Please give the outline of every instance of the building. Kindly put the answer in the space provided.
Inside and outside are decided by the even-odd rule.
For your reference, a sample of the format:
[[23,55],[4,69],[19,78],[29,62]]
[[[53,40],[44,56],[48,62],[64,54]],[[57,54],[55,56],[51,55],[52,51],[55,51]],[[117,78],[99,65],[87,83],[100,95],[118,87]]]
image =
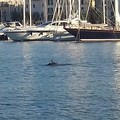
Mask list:
[[[58,15],[62,14],[61,15],[61,19],[64,19],[66,15],[66,18],[68,18],[71,10],[71,14],[75,13],[76,12],[77,14],[78,8],[78,1],[76,0],[71,0],[71,3],[70,2],[70,0],[31,0],[31,4],[32,17],[32,21],[33,23],[38,22],[42,22],[51,21],[53,17],[55,10],[56,10]],[[0,0],[1,5],[0,9],[1,7],[1,21],[11,21],[12,19],[12,13],[16,12],[14,11],[21,13],[22,16],[23,12],[23,0]],[[88,8],[89,0],[81,0],[81,13],[84,14],[85,14]],[[28,24],[29,22],[29,13],[30,9],[29,2],[30,0],[25,0],[26,5],[25,9],[26,7],[26,17]],[[74,4],[74,7],[72,6],[72,9],[70,9],[70,4],[72,5]],[[59,7],[56,9],[56,3],[59,3],[57,7]],[[62,5],[64,4],[64,9]],[[57,18],[60,18],[58,17],[54,16]],[[62,9],[63,11],[61,14]],[[58,10],[59,8],[60,10],[60,11]],[[85,19],[85,18],[86,17],[82,18]],[[6,3],[6,7],[5,5]],[[67,9],[66,7],[67,5]],[[7,12],[8,11],[10,12]]]
[[[61,17],[61,19],[64,19],[66,15],[66,18],[68,18],[70,14],[73,14],[78,12],[78,1],[76,0],[71,0],[71,3],[70,2],[70,0],[31,0],[31,4],[32,17],[32,21],[33,23],[37,22],[39,23],[43,22],[50,21],[52,20],[53,16],[57,18],[58,18],[58,16],[54,16],[55,14],[54,15],[55,10],[59,13],[57,13],[58,15],[62,14]],[[0,0],[0,18],[1,22],[8,21],[12,21],[15,14],[12,13],[18,13],[22,14],[18,16],[22,16],[23,12],[23,0]],[[87,19],[86,15],[88,11],[88,6],[91,4],[92,9],[99,11],[98,14],[101,15],[97,17],[97,18],[101,17],[100,18],[102,22],[103,16],[103,0],[81,0],[81,17],[83,20]],[[114,14],[113,10],[114,6],[114,0],[105,0],[105,2],[108,6],[106,8],[106,12],[107,18],[112,19],[114,19]],[[26,10],[26,17],[28,24],[29,22],[29,13],[30,9],[29,2],[30,0],[25,0],[26,4],[25,6]],[[70,4],[72,5],[74,4],[74,8],[73,5],[71,9],[70,10]],[[92,19],[93,19],[91,14],[89,17]],[[58,6],[57,6],[58,8],[56,9],[56,2]],[[92,16],[95,17],[96,21],[97,22],[95,15]],[[61,13],[62,9],[64,11]],[[58,9],[59,8],[60,8],[60,12]],[[62,7],[63,5],[64,3],[64,7]]]
[[[105,19],[106,23],[111,25],[115,25],[115,0],[104,0],[105,4],[105,14],[106,18]],[[96,4],[96,7],[98,10],[99,11],[102,13],[101,16],[102,20],[103,18],[103,0],[99,1],[101,0],[95,0]],[[120,3],[119,1],[118,4],[118,12],[120,12],[120,7],[119,9]],[[120,15],[116,15],[119,17],[117,18],[120,19]],[[119,21],[120,21],[120,20],[117,20]]]
[[20,12],[21,14],[22,8],[23,3],[22,0],[0,0],[0,21],[3,22],[7,21],[11,21],[11,13],[15,11]]
[[[51,21],[54,13],[55,3],[56,5],[56,0],[32,0],[31,3],[31,7],[32,15],[34,16],[36,14],[40,15],[39,16],[39,20],[43,22],[50,21]],[[26,0],[26,12],[29,13],[30,8],[29,4],[29,0]]]
[[[53,16],[56,3],[56,0],[31,0],[31,6],[32,16],[33,24],[35,21],[44,22],[52,20],[52,18]],[[21,13],[22,16],[23,12],[23,0],[1,0],[0,3],[0,10],[1,16],[0,18],[1,22],[7,21],[11,21],[12,13],[16,11],[17,12]],[[29,3],[30,0],[26,0],[25,2],[26,4],[25,8],[26,8],[26,16],[28,23],[29,21],[29,12],[30,8]],[[7,12],[8,11],[10,12]],[[36,20],[37,19],[39,20]]]

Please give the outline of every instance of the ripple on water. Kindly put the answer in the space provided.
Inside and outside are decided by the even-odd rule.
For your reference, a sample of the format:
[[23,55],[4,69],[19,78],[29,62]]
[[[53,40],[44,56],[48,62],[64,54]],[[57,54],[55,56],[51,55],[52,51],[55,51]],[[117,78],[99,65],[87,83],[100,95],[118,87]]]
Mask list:
[[[76,44],[73,42],[69,43],[63,42],[64,43],[50,42],[42,42],[24,42],[18,43],[0,42],[0,93],[0,119],[19,120],[83,120],[119,120],[120,116],[120,88],[119,75],[120,63],[119,65],[120,58],[119,45],[116,43],[86,43]],[[50,60],[54,60],[61,65],[53,67],[49,66],[46,66]]]

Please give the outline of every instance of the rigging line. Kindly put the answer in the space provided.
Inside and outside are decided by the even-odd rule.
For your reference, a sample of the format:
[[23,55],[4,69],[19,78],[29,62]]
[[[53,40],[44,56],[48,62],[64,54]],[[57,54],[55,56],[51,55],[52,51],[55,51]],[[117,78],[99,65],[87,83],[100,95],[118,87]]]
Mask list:
[[[96,10],[94,9],[92,9],[96,14],[97,15],[101,18],[102,18],[103,12],[102,14],[100,10],[96,8]],[[109,19],[107,17],[104,18]],[[99,12],[99,13],[98,14],[98,12]]]
[[89,0],[88,8],[87,11],[85,19],[86,21],[87,19],[90,8],[91,2],[91,0]]
[[116,40],[117,38],[117,37],[115,33],[115,30],[113,28],[113,33]]
[[[91,4],[91,0],[89,0],[88,8],[86,14],[85,20],[87,20],[87,19],[89,12]],[[96,8],[96,10],[95,10],[92,8],[91,8],[100,18],[102,14],[100,10]],[[98,14],[98,12],[99,12],[99,13]]]
[[62,4],[61,12],[60,13],[58,21],[59,20],[60,20],[62,16],[64,9],[64,3],[65,5],[64,1],[60,4]]
[[[91,6],[91,3],[90,2],[92,1],[90,0],[88,7],[88,9],[86,15],[86,19],[85,19],[86,21],[89,13],[90,7],[97,15],[101,16],[102,15],[101,11],[98,10],[100,9],[95,8],[94,10]],[[98,14],[100,13],[101,15]],[[99,13],[97,13],[98,11]]]
[[57,14],[56,12],[57,16],[56,14],[56,20],[60,19],[59,18],[60,10],[60,0],[59,1],[59,3],[57,7]]
[[72,14],[73,16],[75,12],[75,4],[74,0],[72,0],[71,7],[72,12],[71,10]]
[[59,19],[60,21],[63,13],[64,7],[64,0],[63,1],[63,3],[61,0],[61,6],[63,7],[60,7],[60,13],[58,21]]
[[77,36],[75,37],[75,41],[81,41],[80,36],[80,28],[78,28]]
[[57,7],[59,4],[59,0],[57,0],[55,7],[54,14],[53,13],[52,23],[54,21],[56,12],[57,12]]
[[[115,18],[116,17],[115,14],[115,9],[113,4],[112,1],[110,1],[112,9],[113,9],[114,15],[113,17]],[[113,20],[112,23],[114,24],[116,23],[113,23]],[[120,27],[120,25],[117,26]]]
[[70,17],[74,18],[77,17],[77,12],[76,14],[77,8],[76,7],[77,5],[75,1],[76,0],[72,0],[71,4],[71,8],[72,12],[71,10],[72,16]]
[[113,4],[112,1],[109,1],[111,5],[114,15],[112,16],[110,17],[112,18],[107,18],[107,20],[109,20],[113,25],[114,23],[111,19],[115,17],[115,9]]
[[114,14],[114,18],[115,16],[115,10],[114,6],[110,0],[111,6],[112,7]]
[[[102,15],[104,15],[100,12],[102,11],[98,11],[100,10],[96,8],[96,10],[92,9],[96,14],[97,15],[101,18],[103,18]],[[98,12],[99,12],[99,13],[98,14]]]
[[69,19],[71,22],[71,17],[72,7],[71,0],[69,0],[69,8],[70,6],[69,11],[70,11],[69,15]]
[[102,14],[100,10],[96,8],[96,11],[93,9],[96,14],[100,16],[102,15]]
[[77,34],[75,38],[75,41],[81,41],[80,36],[80,22],[79,20],[79,25]]
[[72,5],[72,10],[71,8],[72,12],[72,16],[73,18],[77,17],[78,12],[77,9],[76,5],[77,7],[77,2],[74,1],[76,0],[72,0],[71,7]]
[[[50,27],[51,26],[53,25],[51,24],[52,22],[53,23],[54,20],[55,22],[55,16],[57,9],[57,5],[59,1],[60,0],[57,0],[55,6],[55,8],[52,19],[51,23],[50,23]],[[51,27],[49,28],[51,29]]]
[[115,18],[114,17],[113,15],[112,17],[108,19],[111,23],[111,24],[115,24],[114,23],[111,19]]
[[67,5],[67,0],[66,0],[65,5],[65,14],[66,16],[64,17],[68,18],[68,12],[67,14],[68,5],[67,7],[68,3]]
[[[100,10],[96,8],[96,11],[93,9],[96,14],[100,17],[102,16],[102,14]],[[114,23],[114,22],[110,20],[113,18],[111,17],[112,18],[105,17],[105,18],[111,22],[113,25]],[[115,12],[114,7],[111,1],[110,1],[112,8],[115,14]],[[115,17],[115,16],[116,15],[112,16]]]

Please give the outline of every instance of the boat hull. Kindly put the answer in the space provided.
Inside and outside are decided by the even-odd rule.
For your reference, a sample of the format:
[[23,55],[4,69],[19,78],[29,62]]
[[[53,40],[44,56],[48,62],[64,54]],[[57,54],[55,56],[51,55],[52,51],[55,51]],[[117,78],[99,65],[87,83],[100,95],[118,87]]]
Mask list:
[[2,34],[1,36],[0,34],[0,41],[4,41],[9,39],[8,38],[6,34]]
[[109,41],[116,40],[114,41],[119,40],[120,40],[120,31],[112,30],[101,30],[87,29],[80,29],[80,30],[73,28],[65,28],[69,33],[76,37],[76,41],[77,40],[81,39],[79,40],[89,41]]
[[17,42],[18,41],[33,41],[40,40],[43,36],[44,35],[38,32],[33,32],[35,33],[25,31],[23,30],[19,31],[15,30],[16,31],[9,31],[5,32],[10,39]]
[[62,32],[55,32],[53,35],[53,36],[50,40],[58,42],[56,41],[74,41],[75,39],[75,37],[66,31]]

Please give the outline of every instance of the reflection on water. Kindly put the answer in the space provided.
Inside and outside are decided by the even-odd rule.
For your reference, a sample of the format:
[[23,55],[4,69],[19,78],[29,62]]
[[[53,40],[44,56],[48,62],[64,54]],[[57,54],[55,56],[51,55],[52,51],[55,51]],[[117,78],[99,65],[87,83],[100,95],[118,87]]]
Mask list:
[[[120,43],[81,43],[67,42],[63,43],[51,42],[24,42],[18,43],[0,42],[0,93],[0,119],[19,120],[83,120],[120,120],[120,79],[119,81],[120,73],[119,74],[120,67]],[[45,66],[51,59],[62,65],[55,67]]]

